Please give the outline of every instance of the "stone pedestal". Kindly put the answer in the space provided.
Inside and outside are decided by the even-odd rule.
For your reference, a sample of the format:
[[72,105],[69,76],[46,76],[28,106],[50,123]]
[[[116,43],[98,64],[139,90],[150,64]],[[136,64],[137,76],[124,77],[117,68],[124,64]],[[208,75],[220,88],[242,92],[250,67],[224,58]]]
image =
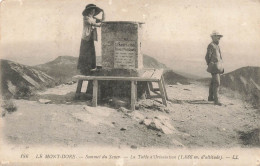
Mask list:
[[[129,81],[99,81],[99,83],[100,91],[99,89],[100,94],[99,96],[101,100],[109,98],[114,97],[122,99],[130,99],[131,95],[131,82]],[[140,76],[143,74],[143,70],[137,70],[139,71],[132,69],[98,69],[98,70],[91,72],[90,76],[91,75],[96,76],[116,76],[123,77],[127,76],[136,77]],[[138,82],[137,85],[137,98],[143,98],[145,94],[145,90],[146,82]]]
[[[133,77],[137,77],[143,75],[143,56],[141,48],[142,44],[142,27],[143,23],[137,22],[132,22],[121,21],[117,22],[103,22],[101,29],[101,38],[102,52],[101,50],[102,58],[102,69],[95,72],[95,75],[102,76],[114,76]],[[131,93],[131,83],[128,81],[104,81],[100,84],[101,86],[101,97],[105,98],[108,96],[117,97],[121,98],[125,97],[129,98]],[[143,93],[143,87],[142,83],[138,83],[137,91],[139,98]]]
[[142,23],[136,22],[104,22],[101,27],[102,49],[102,69],[133,69],[138,70],[143,69],[143,57],[141,48],[142,38]]

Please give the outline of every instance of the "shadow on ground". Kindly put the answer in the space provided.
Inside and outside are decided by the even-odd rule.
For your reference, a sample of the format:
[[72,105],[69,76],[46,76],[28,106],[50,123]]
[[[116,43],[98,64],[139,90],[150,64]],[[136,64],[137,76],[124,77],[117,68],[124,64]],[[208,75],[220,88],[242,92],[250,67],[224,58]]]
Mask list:
[[169,99],[169,103],[170,102],[174,104],[182,104],[186,103],[191,104],[200,104],[198,105],[203,104],[208,105],[212,105],[212,102],[209,102],[205,100],[183,100]]
[[90,105],[91,105],[91,101],[92,97],[84,93],[82,93],[77,99],[75,96],[75,92],[70,92],[64,95],[52,94],[33,95],[35,96],[30,97],[30,100],[35,101],[40,101],[38,100],[43,99],[50,100],[50,103],[55,104],[82,104],[82,102],[85,102],[85,104]]

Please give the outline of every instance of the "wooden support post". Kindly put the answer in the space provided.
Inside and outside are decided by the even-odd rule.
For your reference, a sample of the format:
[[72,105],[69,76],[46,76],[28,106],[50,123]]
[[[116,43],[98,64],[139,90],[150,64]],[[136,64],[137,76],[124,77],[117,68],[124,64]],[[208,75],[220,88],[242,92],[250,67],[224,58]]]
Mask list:
[[131,81],[131,110],[134,111],[135,110],[136,96],[137,98],[136,94],[137,95],[136,91],[137,93],[136,81]]
[[83,82],[83,80],[78,80],[78,81],[76,92],[75,97],[77,100],[80,96],[81,91]]
[[102,85],[99,81],[98,86],[98,93],[97,97],[98,95],[98,100],[100,100],[102,96],[102,92],[101,88],[102,90],[101,85]]
[[78,85],[77,86],[76,93],[81,93],[82,83],[83,85],[83,80],[78,80]]
[[148,82],[149,86],[149,88],[153,93],[154,89],[152,83],[153,82]]
[[162,80],[161,80],[158,82],[160,91],[162,98],[162,102],[166,107],[167,105],[167,103],[165,93],[165,89],[164,91]]
[[168,97],[165,85],[165,81],[163,76],[163,74],[161,78],[164,89],[166,98],[166,100],[169,100]]
[[146,98],[149,98],[147,99],[151,98],[151,96],[149,86],[149,82],[145,82],[145,88],[146,94]]
[[95,80],[94,78],[93,83],[93,91],[92,102],[92,106],[95,107],[97,106],[98,92],[98,80]]
[[134,81],[135,87],[135,101],[139,100],[138,99],[137,86],[137,81]]

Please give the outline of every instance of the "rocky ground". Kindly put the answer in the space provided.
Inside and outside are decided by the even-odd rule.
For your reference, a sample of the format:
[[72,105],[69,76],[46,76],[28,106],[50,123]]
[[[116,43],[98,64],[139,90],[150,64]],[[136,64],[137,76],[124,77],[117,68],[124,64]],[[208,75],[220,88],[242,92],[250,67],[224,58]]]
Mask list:
[[3,130],[5,141],[13,145],[58,145],[72,147],[78,147],[82,145],[107,145],[116,147],[127,146],[134,149],[148,147],[156,147],[169,148],[178,147],[197,148],[201,147],[218,148],[245,147],[259,147],[260,110],[255,108],[239,99],[236,95],[226,90],[222,90],[221,101],[225,104],[222,106],[216,106],[211,102],[206,101],[208,89],[199,83],[193,83],[189,85],[170,85],[166,87],[169,96],[168,107],[163,106],[160,99],[154,100],[139,101],[136,107],[136,111],[132,112],[124,107],[116,108],[103,103],[97,107],[91,107],[91,102],[86,100],[84,96],[79,100],[74,100],[74,96],[76,84],[61,85],[39,93],[29,100],[13,100],[17,110],[11,113],[4,113],[2,119],[4,123]]

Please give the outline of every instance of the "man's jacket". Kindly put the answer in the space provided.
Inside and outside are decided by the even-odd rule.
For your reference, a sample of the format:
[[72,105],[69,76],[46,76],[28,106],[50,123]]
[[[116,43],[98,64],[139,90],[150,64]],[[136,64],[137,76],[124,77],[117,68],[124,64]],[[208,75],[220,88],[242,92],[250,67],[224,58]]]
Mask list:
[[222,64],[223,62],[222,63],[222,58],[220,49],[218,45],[212,42],[208,45],[207,50],[207,52],[205,58],[206,62],[208,66],[207,72],[208,71],[210,73],[216,74],[217,73],[223,73],[224,71]]

